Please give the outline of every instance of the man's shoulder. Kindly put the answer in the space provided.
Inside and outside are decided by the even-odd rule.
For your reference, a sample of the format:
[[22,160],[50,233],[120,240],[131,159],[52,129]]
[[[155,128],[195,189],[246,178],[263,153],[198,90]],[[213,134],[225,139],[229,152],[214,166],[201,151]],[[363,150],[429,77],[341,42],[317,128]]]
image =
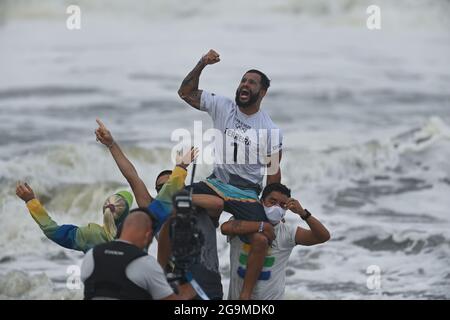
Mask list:
[[147,254],[148,255],[146,255],[139,257],[132,261],[133,264],[138,265],[141,267],[147,267],[145,268],[152,267],[159,266],[159,265],[156,259],[152,256]]
[[230,98],[220,94],[216,94],[216,93],[203,90],[202,94],[202,98],[209,98],[214,99],[217,103],[229,105],[235,107],[236,105],[235,101]]
[[261,110],[260,115],[261,115],[261,119],[264,121],[265,125],[266,128],[271,129],[276,129],[281,130],[279,126],[273,121],[271,117],[266,110]]
[[127,276],[128,276],[134,279],[146,278],[149,276],[157,274],[159,271],[163,272],[161,267],[155,258],[149,255],[147,255],[137,258],[131,262],[129,264],[126,269]]
[[94,260],[93,256],[93,252],[94,248],[89,248],[91,249],[87,250],[82,260],[85,261],[92,261]]
[[286,234],[290,234],[288,233],[292,232],[297,229],[298,226],[294,223],[290,222],[282,221],[281,222],[274,226],[274,229],[275,233]]
[[274,225],[274,230],[278,244],[284,247],[288,245],[288,247],[292,245],[292,238],[295,234],[297,230],[298,226],[297,224],[289,222],[280,222],[280,223],[275,226]]

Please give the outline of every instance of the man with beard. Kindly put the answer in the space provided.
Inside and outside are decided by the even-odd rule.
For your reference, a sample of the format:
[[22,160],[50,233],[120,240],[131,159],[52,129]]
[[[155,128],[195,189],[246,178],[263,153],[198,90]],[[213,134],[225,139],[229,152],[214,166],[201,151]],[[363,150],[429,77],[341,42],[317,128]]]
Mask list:
[[248,266],[240,299],[249,299],[263,266],[264,260],[269,244],[269,239],[263,234],[267,219],[263,207],[259,201],[258,196],[262,189],[263,179],[267,175],[267,184],[280,182],[281,176],[279,165],[281,158],[282,135],[279,129],[272,121],[269,115],[260,108],[261,103],[270,85],[270,81],[266,75],[260,71],[253,69],[246,72],[242,78],[236,92],[235,101],[230,99],[207,92],[198,88],[200,74],[207,65],[216,63],[220,61],[219,54],[211,49],[207,54],[203,56],[192,71],[186,76],[178,92],[179,96],[190,105],[199,110],[208,112],[213,121],[214,127],[221,135],[215,139],[215,160],[213,173],[204,181],[194,184],[193,189],[194,194],[205,194],[219,196],[224,202],[224,210],[230,212],[237,220],[260,221],[260,227],[257,233],[247,236],[241,236],[242,241],[251,244],[248,260]]

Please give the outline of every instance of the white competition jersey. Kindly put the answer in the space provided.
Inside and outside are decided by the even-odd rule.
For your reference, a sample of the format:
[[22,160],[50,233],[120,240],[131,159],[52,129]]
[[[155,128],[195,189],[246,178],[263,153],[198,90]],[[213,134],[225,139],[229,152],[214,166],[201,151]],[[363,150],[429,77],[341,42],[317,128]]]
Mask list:
[[[297,230],[297,225],[281,222],[274,226],[274,230],[276,237],[268,251],[264,261],[264,265],[253,291],[251,298],[253,300],[279,300],[284,298],[286,275],[286,270],[290,254],[296,245],[295,239]],[[250,246],[240,240],[238,236],[233,236],[230,242],[230,276],[228,300],[238,300],[242,289],[244,277],[247,270],[247,264]]]
[[214,127],[220,135],[220,138],[215,136],[215,159],[213,176],[224,182],[243,189],[254,189],[259,193],[262,187],[263,178],[266,173],[267,157],[280,151],[282,146],[282,135],[281,131],[273,122],[268,114],[264,111],[260,110],[256,113],[251,115],[247,115],[241,112],[235,102],[231,99],[203,91],[200,103],[200,110],[208,112],[212,119]]

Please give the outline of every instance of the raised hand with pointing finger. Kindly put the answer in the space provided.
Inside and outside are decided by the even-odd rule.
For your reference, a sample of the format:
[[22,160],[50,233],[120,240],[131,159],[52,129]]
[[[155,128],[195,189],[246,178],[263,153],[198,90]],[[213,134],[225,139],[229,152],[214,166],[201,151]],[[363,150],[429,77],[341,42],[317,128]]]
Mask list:
[[97,118],[96,121],[99,126],[95,131],[97,141],[99,141],[103,144],[109,148],[111,148],[114,144],[114,140],[110,132],[106,127],[101,120]]

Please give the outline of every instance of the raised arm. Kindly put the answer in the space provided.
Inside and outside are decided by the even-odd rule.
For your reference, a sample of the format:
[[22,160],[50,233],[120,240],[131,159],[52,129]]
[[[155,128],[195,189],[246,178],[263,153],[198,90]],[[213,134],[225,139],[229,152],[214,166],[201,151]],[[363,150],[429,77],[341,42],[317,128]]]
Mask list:
[[202,71],[207,65],[216,63],[220,61],[219,54],[213,50],[210,50],[207,54],[202,57],[192,71],[186,76],[181,85],[178,91],[179,96],[190,105],[198,110],[200,107],[200,102],[202,91],[198,89],[199,83],[199,78]]
[[177,166],[173,169],[168,181],[164,185],[153,202],[147,208],[155,215],[158,220],[158,223],[154,230],[160,231],[159,230],[171,214],[173,209],[173,197],[176,193],[184,188],[187,174],[187,168],[191,162],[195,160],[198,155],[198,148],[192,148],[182,156],[178,155],[176,159]]
[[271,241],[275,240],[275,235],[273,226],[267,222],[250,221],[240,220],[233,220],[225,222],[221,226],[221,230],[222,234],[230,236],[251,234],[261,232]]
[[34,192],[30,186],[26,183],[18,182],[16,186],[16,195],[25,202],[30,213],[32,217],[44,233],[46,237],[60,244],[60,243],[55,240],[54,236],[56,232],[60,227],[48,214],[47,212],[40,202],[35,196]]
[[36,197],[31,187],[26,183],[18,182],[16,188],[16,195],[24,201],[32,217],[43,232],[45,236],[59,245],[66,248],[85,252],[97,244],[106,242],[112,240],[107,237],[101,226],[92,223],[85,226],[80,227],[68,224],[58,225],[49,215],[38,199]]
[[330,233],[322,223],[317,219],[304,210],[300,204],[297,200],[290,198],[286,205],[286,208],[299,215],[300,217],[305,218],[310,230],[298,227],[295,236],[296,244],[301,245],[309,246],[326,242],[330,239]]
[[98,141],[108,147],[118,167],[122,174],[125,178],[133,191],[136,201],[139,207],[147,207],[151,202],[153,200],[145,184],[139,176],[134,166],[133,165],[122,151],[118,144],[114,140],[110,132],[102,122],[98,119],[96,119],[99,126],[95,131],[96,136]]

